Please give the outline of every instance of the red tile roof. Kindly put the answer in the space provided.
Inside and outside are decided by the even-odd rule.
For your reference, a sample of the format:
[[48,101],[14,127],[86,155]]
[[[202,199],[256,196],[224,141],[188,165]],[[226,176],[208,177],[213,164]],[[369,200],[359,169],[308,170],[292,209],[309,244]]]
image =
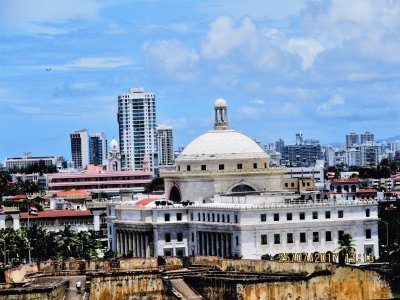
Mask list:
[[378,191],[374,189],[362,189],[356,192],[357,193],[377,193]]
[[91,193],[86,191],[87,190],[82,190],[70,189],[72,190],[62,191],[56,193],[57,197],[65,197],[72,196],[76,197],[79,196],[83,197],[87,197],[91,195]]
[[27,199],[27,196],[25,195],[14,195],[16,196],[12,196],[11,199],[14,200]]
[[135,205],[140,206],[145,206],[152,202],[159,199],[155,198],[145,198],[147,199],[142,199],[136,202]]
[[[86,211],[82,210],[44,210],[46,211],[41,211],[36,215],[29,215],[30,220],[31,219],[44,218],[53,218],[72,217],[83,217],[92,216],[92,215],[91,211],[87,210]],[[20,213],[20,219],[28,219],[28,214],[27,212],[24,212]]]
[[359,178],[349,178],[347,179],[333,179],[332,178],[331,183],[359,183],[361,182]]

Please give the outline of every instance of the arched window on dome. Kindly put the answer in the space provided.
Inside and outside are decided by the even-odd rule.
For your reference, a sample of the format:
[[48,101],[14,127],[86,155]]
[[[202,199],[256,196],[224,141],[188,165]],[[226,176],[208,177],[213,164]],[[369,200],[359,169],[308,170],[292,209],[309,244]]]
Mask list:
[[169,200],[170,200],[174,202],[181,202],[181,195],[179,190],[177,186],[173,186],[170,192]]
[[234,193],[239,192],[251,192],[256,191],[252,187],[246,184],[242,184],[238,185],[232,188],[232,192]]

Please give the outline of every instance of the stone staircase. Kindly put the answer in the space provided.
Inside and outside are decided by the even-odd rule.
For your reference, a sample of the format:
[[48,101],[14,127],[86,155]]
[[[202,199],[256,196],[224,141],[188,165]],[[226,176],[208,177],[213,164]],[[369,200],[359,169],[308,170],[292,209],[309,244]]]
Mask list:
[[179,299],[186,300],[201,300],[204,298],[190,287],[184,280],[184,275],[196,275],[213,270],[209,268],[198,268],[194,267],[196,268],[191,268],[183,269],[172,271],[168,271],[164,273],[163,279],[167,286],[169,286],[174,295]]

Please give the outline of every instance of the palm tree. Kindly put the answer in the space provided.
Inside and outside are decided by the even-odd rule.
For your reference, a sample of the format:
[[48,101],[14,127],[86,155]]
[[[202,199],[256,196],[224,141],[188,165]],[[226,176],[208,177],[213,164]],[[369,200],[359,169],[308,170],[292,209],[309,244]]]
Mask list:
[[334,250],[339,252],[339,263],[344,264],[346,261],[345,262],[346,254],[348,258],[351,254],[355,253],[355,244],[351,234],[346,233],[345,235],[344,233],[341,239],[340,238],[338,244],[340,245]]

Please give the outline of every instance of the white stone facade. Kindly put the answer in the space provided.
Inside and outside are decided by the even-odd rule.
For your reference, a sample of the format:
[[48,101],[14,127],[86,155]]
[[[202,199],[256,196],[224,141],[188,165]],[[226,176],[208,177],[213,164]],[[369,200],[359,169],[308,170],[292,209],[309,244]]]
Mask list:
[[[112,241],[113,250],[120,254],[126,254],[131,250],[135,256],[182,255],[214,255],[222,257],[230,257],[238,253],[249,259],[259,259],[263,254],[275,255],[279,253],[292,253],[337,252],[339,234],[350,233],[355,241],[357,255],[372,252],[378,258],[378,229],[377,202],[368,201],[330,201],[301,204],[288,204],[288,198],[280,196],[278,202],[270,204],[271,200],[261,196],[249,198],[233,196],[220,203],[209,203],[184,206],[180,204],[144,208],[131,205],[115,206],[115,217],[109,218],[109,237]],[[247,203],[256,199],[257,204]],[[145,250],[139,253],[138,246]],[[221,201],[218,197],[215,201]],[[231,201],[236,203],[226,203]]]

